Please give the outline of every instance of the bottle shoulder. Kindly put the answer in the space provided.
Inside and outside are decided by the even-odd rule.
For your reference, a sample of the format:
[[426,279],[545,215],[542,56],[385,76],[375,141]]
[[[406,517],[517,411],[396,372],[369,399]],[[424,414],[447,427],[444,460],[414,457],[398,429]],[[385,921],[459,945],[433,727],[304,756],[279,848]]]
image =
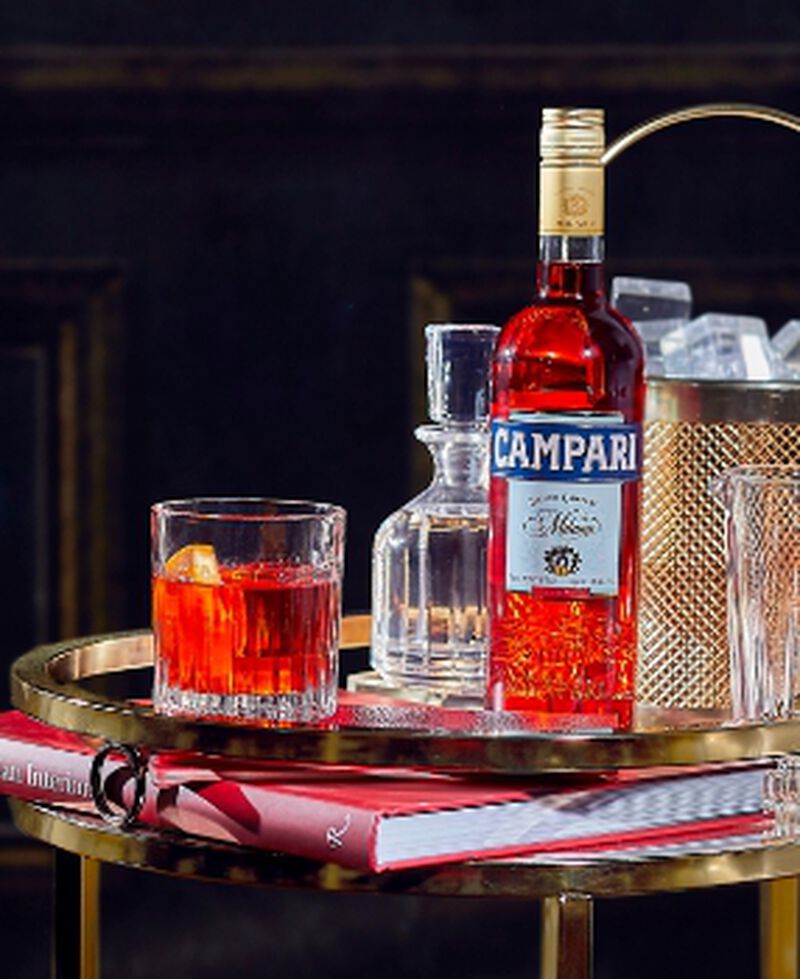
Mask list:
[[627,320],[603,302],[554,302],[541,300],[529,305],[510,318],[498,339],[493,366],[493,417],[503,417],[515,410],[621,411],[631,421],[642,417],[644,404],[643,351],[641,341]]
[[488,512],[488,492],[466,492],[461,494],[424,491],[385,518],[376,532],[376,542],[402,536],[405,532],[419,529],[425,526],[451,527],[455,523],[484,523]]
[[603,300],[547,299],[537,300],[520,310],[510,318],[501,331],[496,348],[495,359],[503,360],[522,352],[540,347],[556,351],[565,347],[595,348],[601,350],[612,348],[635,358],[643,359],[641,341],[632,324],[619,312]]
[[425,513],[447,515],[459,512],[478,512],[487,505],[488,487],[453,487],[433,484],[411,499],[385,518],[383,524],[400,519],[414,519],[417,515]]

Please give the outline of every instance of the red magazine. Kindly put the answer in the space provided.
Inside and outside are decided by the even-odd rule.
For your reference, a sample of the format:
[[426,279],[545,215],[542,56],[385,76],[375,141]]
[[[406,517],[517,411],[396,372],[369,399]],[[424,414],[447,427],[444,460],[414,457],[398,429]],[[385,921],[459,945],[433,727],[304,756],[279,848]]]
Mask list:
[[[248,764],[201,757],[193,758],[162,755],[151,757],[141,821],[208,838],[331,862],[361,870],[378,871],[480,858],[613,846],[666,836],[681,827],[695,834],[721,827],[720,821],[745,817],[762,818],[765,766],[736,766],[661,777],[596,776],[577,783],[542,779],[531,783],[487,781],[430,772],[336,766]],[[24,798],[84,807],[91,804],[89,773],[97,744],[10,711],[0,715],[0,791]],[[103,766],[105,790],[111,801],[124,803],[133,786],[121,757]]]

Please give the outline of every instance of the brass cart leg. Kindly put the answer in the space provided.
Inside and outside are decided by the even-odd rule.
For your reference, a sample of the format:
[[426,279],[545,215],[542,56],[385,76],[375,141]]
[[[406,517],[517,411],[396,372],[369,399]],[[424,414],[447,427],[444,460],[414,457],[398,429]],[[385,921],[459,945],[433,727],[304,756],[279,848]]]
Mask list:
[[592,972],[592,899],[588,895],[562,894],[557,896],[545,898],[542,903],[541,979],[590,979]]
[[54,922],[51,973],[52,979],[99,979],[99,898],[100,862],[91,858],[78,856],[59,850],[55,850]]
[[761,975],[762,979],[797,979],[800,975],[798,932],[798,915],[800,911],[800,879],[794,877],[765,882],[760,885]]

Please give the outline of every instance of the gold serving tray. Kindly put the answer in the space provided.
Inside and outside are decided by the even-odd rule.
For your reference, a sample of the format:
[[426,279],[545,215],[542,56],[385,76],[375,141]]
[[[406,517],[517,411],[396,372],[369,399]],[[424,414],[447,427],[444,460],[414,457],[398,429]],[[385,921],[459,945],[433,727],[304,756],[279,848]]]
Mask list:
[[[339,711],[333,720],[318,726],[275,726],[168,717],[155,713],[148,703],[117,699],[97,691],[92,679],[153,667],[152,634],[143,631],[77,639],[39,647],[17,659],[11,670],[11,694],[14,705],[32,716],[59,727],[109,740],[164,750],[192,751],[242,758],[387,766],[422,766],[494,774],[526,776],[648,766],[692,765],[776,756],[800,750],[800,720],[753,725],[732,725],[723,716],[709,712],[640,710],[634,731],[621,733],[583,731],[545,732],[521,727],[514,716],[479,710],[456,711],[373,696]],[[349,616],[343,622],[342,650],[366,646],[369,640],[369,616]]]

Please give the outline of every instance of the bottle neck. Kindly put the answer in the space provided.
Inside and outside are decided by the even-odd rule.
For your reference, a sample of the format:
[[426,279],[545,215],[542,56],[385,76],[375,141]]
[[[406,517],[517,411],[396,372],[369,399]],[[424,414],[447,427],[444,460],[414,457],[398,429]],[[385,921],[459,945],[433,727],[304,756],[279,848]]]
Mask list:
[[424,425],[415,430],[416,437],[430,450],[434,467],[433,486],[455,488],[482,493],[488,489],[489,438],[488,428],[470,427],[459,428],[439,425]]
[[541,234],[539,238],[539,259],[537,277],[537,284],[540,297],[550,299],[572,299],[603,298],[605,293],[604,252],[604,239],[602,235],[585,236]]

